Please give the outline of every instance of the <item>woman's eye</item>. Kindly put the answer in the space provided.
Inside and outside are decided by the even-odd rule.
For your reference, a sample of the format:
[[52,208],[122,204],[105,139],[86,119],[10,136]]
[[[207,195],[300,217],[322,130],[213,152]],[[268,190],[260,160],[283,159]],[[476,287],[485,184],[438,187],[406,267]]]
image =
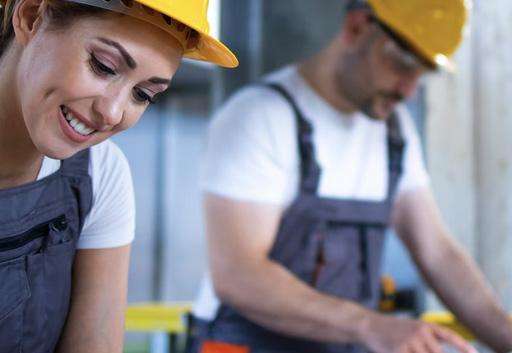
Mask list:
[[155,103],[155,97],[153,97],[149,95],[140,88],[136,87],[133,90],[133,95],[135,100],[140,103]]
[[90,63],[92,68],[94,72],[101,76],[103,76],[116,75],[116,71],[112,68],[104,64],[93,54],[91,54],[91,58]]

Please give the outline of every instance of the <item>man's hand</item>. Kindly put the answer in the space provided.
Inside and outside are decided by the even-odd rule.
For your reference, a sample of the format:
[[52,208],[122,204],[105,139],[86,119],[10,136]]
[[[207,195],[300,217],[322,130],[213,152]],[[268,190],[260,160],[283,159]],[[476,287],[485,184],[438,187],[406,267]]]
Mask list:
[[396,201],[393,218],[393,223],[399,236],[407,247],[426,281],[435,291],[446,307],[456,315],[459,321],[471,330],[480,341],[488,345],[493,351],[501,353],[512,351],[512,325],[508,315],[489,286],[474,260],[453,239],[443,221],[431,191],[427,189],[421,189],[403,193]]
[[370,319],[368,329],[363,340],[367,347],[372,351],[376,353],[443,353],[443,345],[447,344],[455,348],[462,353],[476,353],[476,350],[467,342],[455,333],[436,325],[414,320],[394,317],[378,314]]

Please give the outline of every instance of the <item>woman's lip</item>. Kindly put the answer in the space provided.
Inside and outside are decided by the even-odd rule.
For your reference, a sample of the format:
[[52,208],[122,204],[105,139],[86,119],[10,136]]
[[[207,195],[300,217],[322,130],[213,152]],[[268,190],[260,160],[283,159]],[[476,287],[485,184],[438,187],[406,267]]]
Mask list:
[[63,105],[62,107],[61,105],[61,111],[63,107],[64,108],[70,113],[71,113],[73,117],[77,119],[81,122],[87,127],[95,130],[96,131],[100,131],[101,129],[102,128],[98,126],[89,121],[84,117],[77,112],[76,112],[68,107]]
[[88,141],[92,138],[92,134],[85,136],[82,135],[78,133],[70,126],[68,122],[65,118],[61,108],[59,106],[59,122],[61,129],[66,137],[67,137],[72,141],[76,143],[83,143]]

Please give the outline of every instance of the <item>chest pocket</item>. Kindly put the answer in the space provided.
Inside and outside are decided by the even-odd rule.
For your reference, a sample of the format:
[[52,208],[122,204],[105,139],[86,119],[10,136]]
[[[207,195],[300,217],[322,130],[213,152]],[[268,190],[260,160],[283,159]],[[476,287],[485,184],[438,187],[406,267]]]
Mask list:
[[57,341],[68,310],[71,285],[71,271],[75,248],[73,231],[65,215],[60,215],[18,234],[5,236],[0,238],[0,277],[2,281],[0,285],[0,296],[2,300],[0,307],[0,352],[37,352],[42,347],[30,347],[32,340],[25,337],[43,336],[50,347]]
[[324,228],[322,242],[316,247],[317,259],[313,285],[322,292],[352,300],[362,301],[373,300],[376,296],[380,272],[380,264],[385,236],[385,227],[362,227],[346,225],[338,225],[334,223]]
[[358,299],[363,279],[359,265],[362,261],[362,257],[359,239],[360,235],[357,229],[352,227],[341,227],[332,225],[325,227],[322,236],[322,241],[317,248],[317,259],[315,279],[313,285],[322,292],[354,300]]

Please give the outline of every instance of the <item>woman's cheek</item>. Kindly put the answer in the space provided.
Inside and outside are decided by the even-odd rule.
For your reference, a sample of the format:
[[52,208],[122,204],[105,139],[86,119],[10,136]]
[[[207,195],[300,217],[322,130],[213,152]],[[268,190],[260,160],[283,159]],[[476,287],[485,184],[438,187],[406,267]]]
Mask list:
[[136,125],[136,124],[140,119],[140,115],[139,117],[131,118],[129,117],[124,119],[123,122],[120,123],[118,127],[119,128],[119,132],[127,130],[131,128]]

